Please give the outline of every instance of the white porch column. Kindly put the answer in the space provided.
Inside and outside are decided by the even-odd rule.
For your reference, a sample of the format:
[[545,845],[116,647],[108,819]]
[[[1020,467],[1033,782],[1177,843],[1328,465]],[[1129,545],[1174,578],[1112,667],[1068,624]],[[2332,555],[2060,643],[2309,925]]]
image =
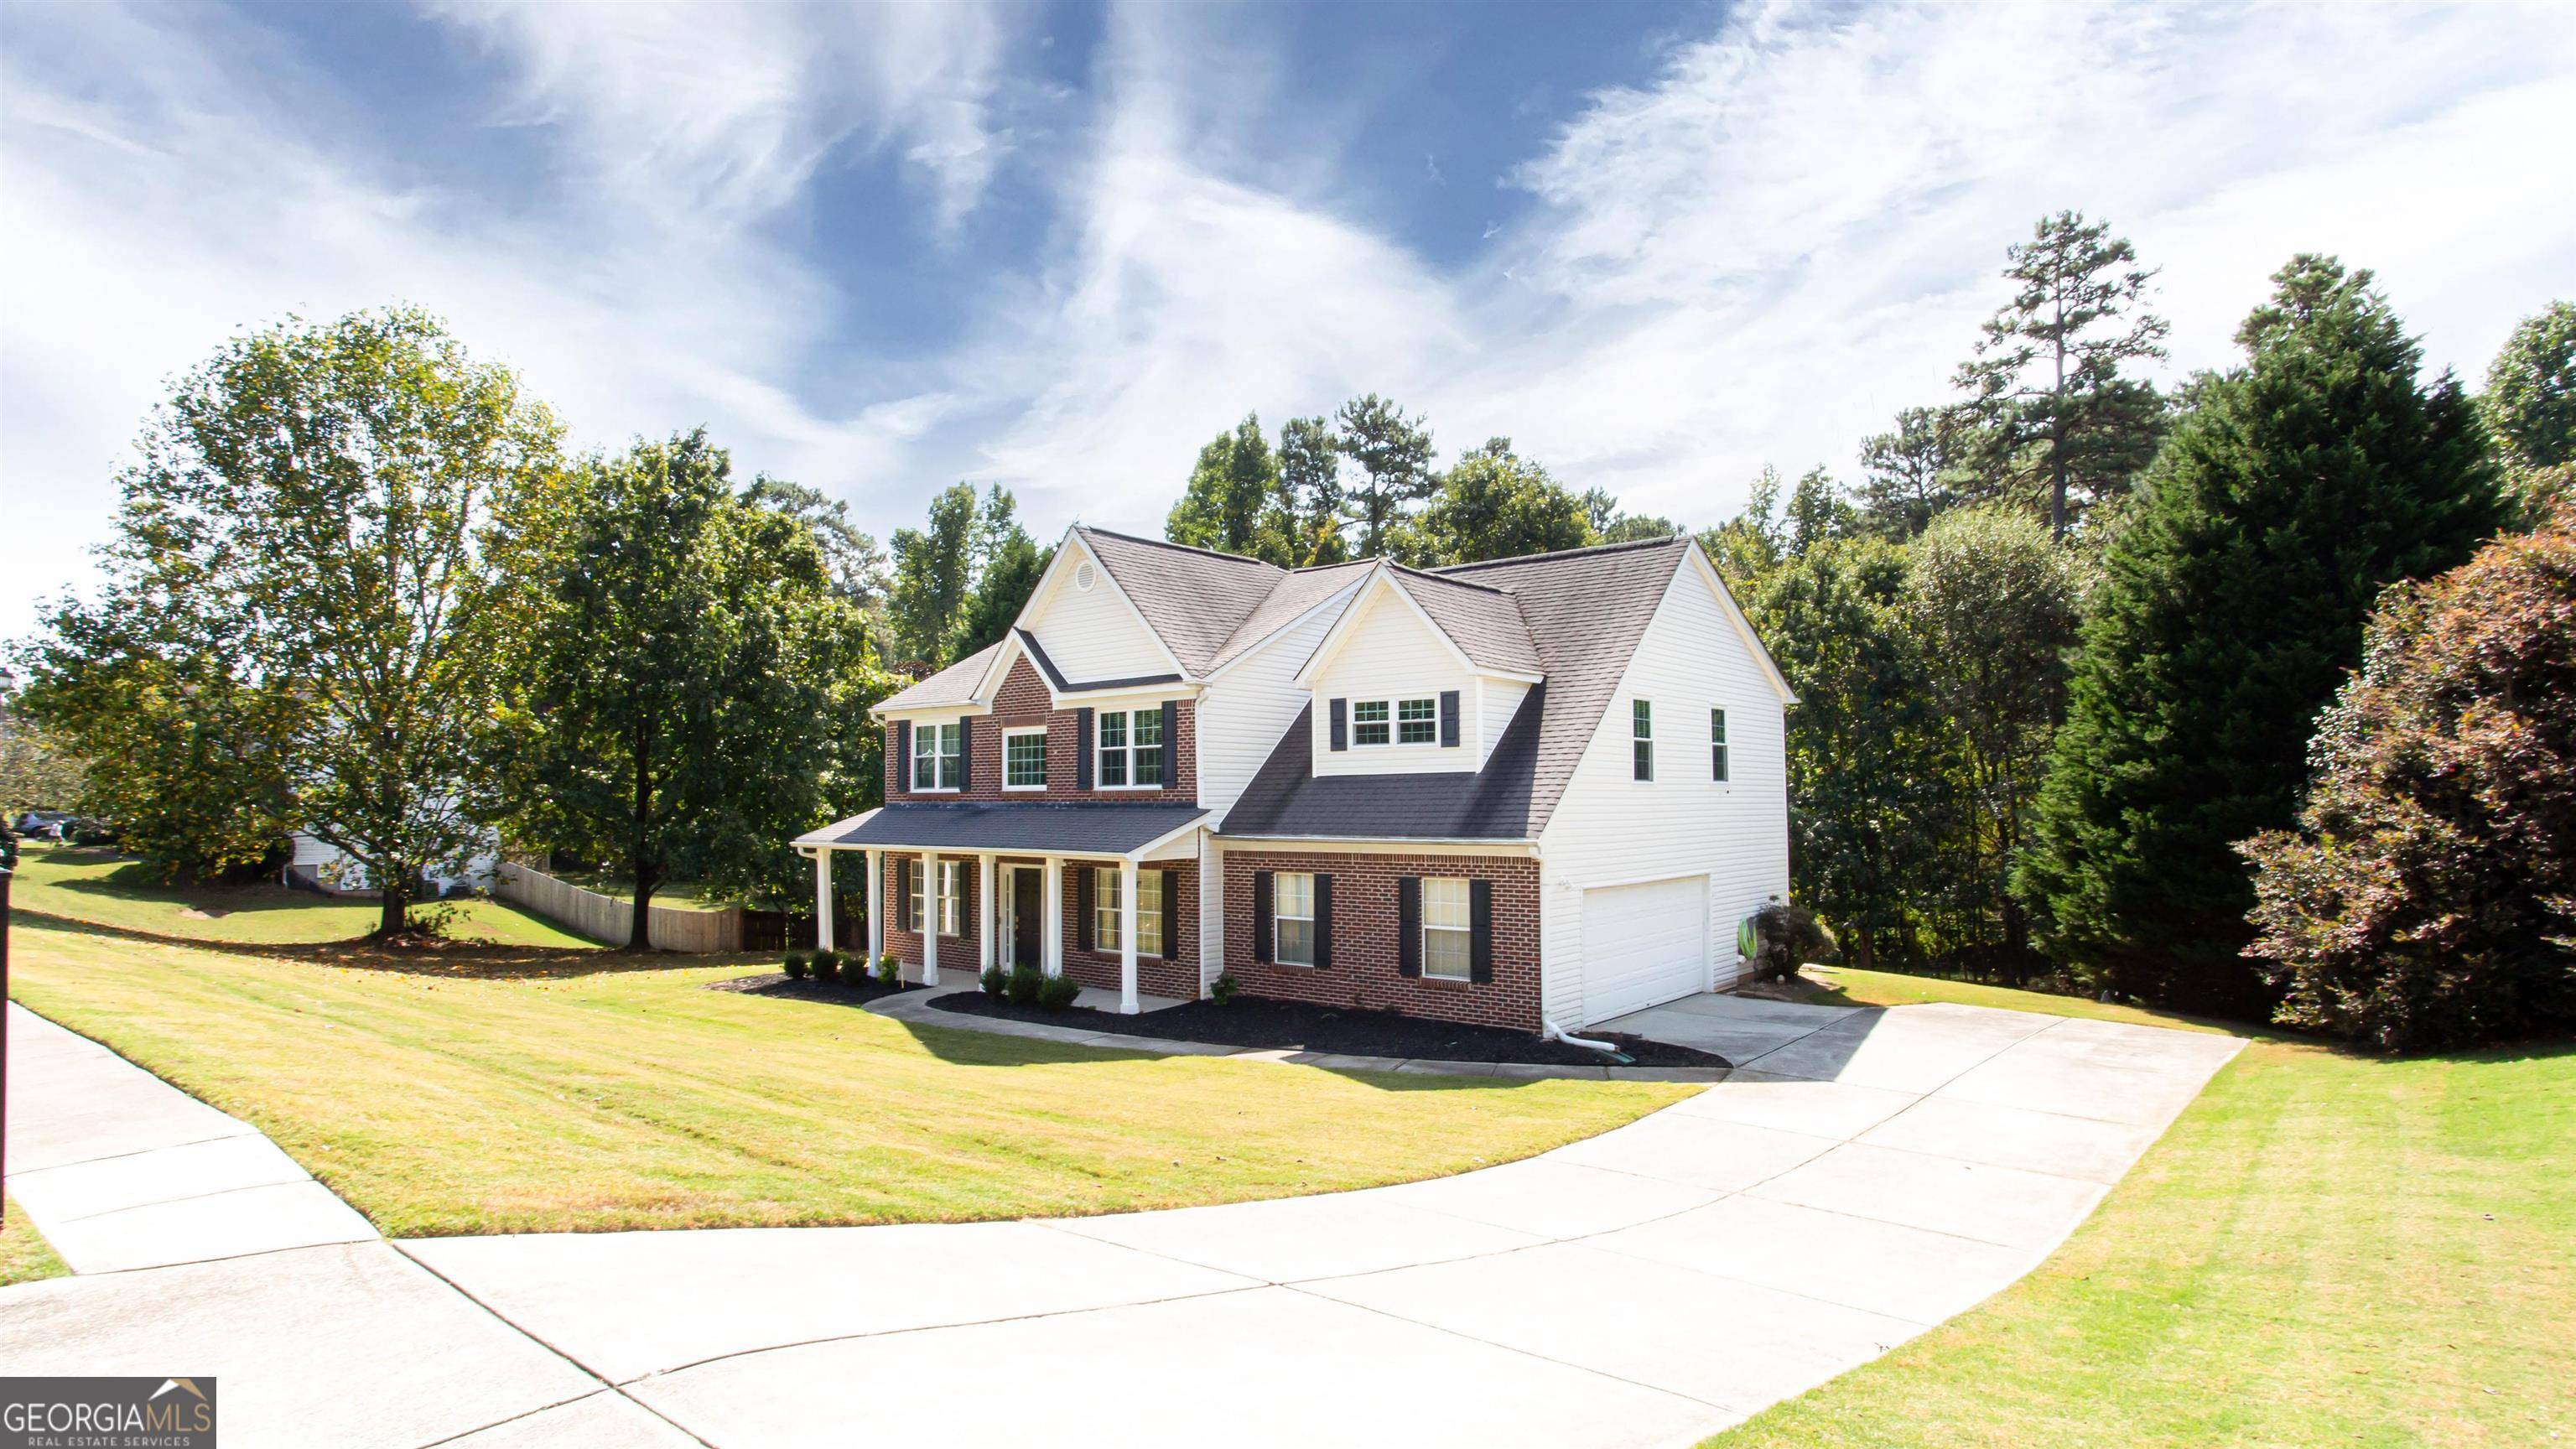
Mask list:
[[817,949],[829,950],[834,948],[833,920],[832,851],[826,847],[815,851],[816,872],[817,938]]
[[926,851],[919,856],[923,873],[924,918],[921,924],[922,956],[922,980],[924,985],[933,986],[940,984],[938,961],[941,892],[937,855]]
[[1140,1009],[1137,984],[1138,966],[1137,940],[1139,871],[1138,864],[1132,857],[1120,862],[1120,904],[1121,972],[1119,1011],[1123,1014],[1137,1014]]
[[877,850],[863,852],[868,873],[867,895],[867,927],[868,971],[873,974],[877,962],[884,956],[883,913],[884,877],[883,858]]
[[1051,977],[1062,974],[1062,857],[1049,856],[1044,859],[1042,875],[1043,886],[1042,963],[1044,974]]
[[997,915],[995,900],[998,886],[994,855],[987,853],[978,856],[977,924],[979,944],[979,970],[993,968],[998,958],[994,928]]

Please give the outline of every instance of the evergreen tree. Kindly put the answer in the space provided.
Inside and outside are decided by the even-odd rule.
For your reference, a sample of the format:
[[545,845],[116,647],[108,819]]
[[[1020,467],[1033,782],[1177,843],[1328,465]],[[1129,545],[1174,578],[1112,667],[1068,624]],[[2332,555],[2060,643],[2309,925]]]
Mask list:
[[1419,416],[1408,417],[1394,403],[1373,393],[1346,402],[1337,415],[1336,447],[1359,466],[1362,477],[1360,488],[1347,504],[1348,516],[1359,526],[1358,556],[1371,557],[1388,551],[1392,534],[1411,506],[1429,496],[1438,483],[1430,467],[1433,454],[1432,438]]
[[2236,841],[2291,825],[2314,719],[2360,656],[2363,622],[2383,586],[2458,565],[2495,526],[2501,511],[2494,466],[2470,402],[2452,378],[2419,384],[2420,352],[2365,271],[2348,274],[2333,259],[2303,255],[2275,275],[2276,296],[2239,331],[2248,364],[2203,384],[2148,474],[2135,520],[2109,547],[2038,810],[2034,843],[2014,878],[2047,947],[2099,984],[2171,1005],[2254,1012],[2270,1005],[2260,972],[2244,958],[2253,893]]
[[932,497],[925,530],[897,529],[893,536],[894,578],[887,603],[894,658],[904,668],[926,671],[940,666],[971,588],[979,518],[978,499],[971,483],[959,482]]
[[1291,566],[1293,525],[1283,495],[1279,468],[1255,414],[1247,414],[1239,425],[1203,447],[1183,495],[1167,516],[1166,536],[1169,541],[1258,558],[1286,567]]
[[1475,562],[1585,546],[1597,540],[1584,501],[1555,481],[1543,467],[1514,453],[1508,437],[1495,437],[1461,457],[1441,478],[1439,488],[1411,531],[1418,563],[1429,565]]
[[2518,325],[2490,367],[2481,411],[2502,453],[2510,481],[2526,519],[2537,522],[2561,499],[2576,499],[2576,303],[2558,301]]
[[1975,357],[1957,373],[1971,415],[1987,430],[1983,466],[1987,472],[2028,462],[2044,483],[2052,532],[2063,539],[2083,505],[2128,492],[2133,477],[2152,455],[2164,424],[2161,405],[2149,385],[2120,376],[2123,364],[2161,358],[2167,323],[2143,308],[2146,289],[2155,272],[2137,267],[2132,245],[2070,210],[2040,221],[2030,242],[2010,246],[2004,276],[2018,287],[2012,299],[1985,323]]
[[1970,426],[1951,409],[1917,407],[1901,410],[1891,431],[1864,439],[1860,459],[1865,478],[1857,492],[1861,524],[1871,534],[1903,543],[1924,531],[1938,514],[1962,501],[1971,484],[1962,477],[1962,429]]
[[1282,428],[1277,454],[1281,505],[1291,527],[1289,567],[1332,565],[1347,561],[1349,554],[1344,532],[1347,504],[1340,471],[1340,451],[1329,418],[1320,417],[1292,418]]

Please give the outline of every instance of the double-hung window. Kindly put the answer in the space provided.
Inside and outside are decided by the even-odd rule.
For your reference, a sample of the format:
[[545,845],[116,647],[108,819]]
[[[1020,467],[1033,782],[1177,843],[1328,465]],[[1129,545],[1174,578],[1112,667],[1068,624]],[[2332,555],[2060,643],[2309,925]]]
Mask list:
[[1163,784],[1162,759],[1163,730],[1161,710],[1159,706],[1145,709],[1101,711],[1097,718],[1097,778],[1101,788],[1156,787]]
[[1359,746],[1377,746],[1392,743],[1389,701],[1355,701],[1351,708],[1353,744]]
[[1046,784],[1046,732],[1042,729],[1006,731],[1004,738],[1004,787],[1013,790],[1042,790]]
[[1469,882],[1463,878],[1424,878],[1420,885],[1423,934],[1423,973],[1428,977],[1457,980],[1472,979],[1472,925]]
[[1728,740],[1726,711],[1722,708],[1711,708],[1711,765],[1713,781],[1723,783],[1729,780]]
[[1438,738],[1437,701],[1433,698],[1399,699],[1396,709],[1396,734],[1398,744],[1435,744]]
[[1274,957],[1279,963],[1312,966],[1315,959],[1315,877],[1310,873],[1283,873],[1274,876]]
[[1352,743],[1358,746],[1417,745],[1438,743],[1439,733],[1437,697],[1353,701],[1351,708]]
[[[1118,867],[1096,867],[1094,885],[1094,938],[1099,951],[1113,953],[1123,950],[1121,932],[1123,875]],[[1138,872],[1137,927],[1137,954],[1156,957],[1164,955],[1165,902],[1163,896],[1164,873],[1156,869]]]
[[921,722],[912,729],[912,788],[917,791],[955,790],[961,787],[961,725],[955,722],[940,724]]
[[940,935],[954,937],[962,935],[962,913],[966,862],[942,860],[939,864],[939,882],[940,894],[938,914]]
[[1632,778],[1637,781],[1650,782],[1654,779],[1654,752],[1651,702],[1643,699],[1632,700]]
[[905,928],[916,932],[920,930],[924,919],[924,873],[918,859],[904,861],[901,872],[906,886]]

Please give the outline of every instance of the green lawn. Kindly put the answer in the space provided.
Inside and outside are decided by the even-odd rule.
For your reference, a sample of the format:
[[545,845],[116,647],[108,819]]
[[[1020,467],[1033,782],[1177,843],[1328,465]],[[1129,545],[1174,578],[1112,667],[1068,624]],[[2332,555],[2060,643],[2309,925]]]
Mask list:
[[[12,889],[14,909],[126,929],[214,942],[265,945],[315,944],[353,939],[376,929],[379,907],[371,898],[337,899],[273,884],[178,888],[155,882],[143,866],[108,852],[73,847],[25,847]],[[461,899],[427,908],[452,912],[447,931],[456,937],[515,947],[580,948],[596,944],[505,902],[482,899]]]
[[110,1046],[204,1100],[250,1121],[391,1235],[973,1219],[1100,1212],[1312,1193],[1438,1176],[1532,1154],[1618,1125],[1687,1093],[1663,1084],[1340,1074],[1268,1063],[1111,1053],[962,1031],[915,1030],[848,1006],[699,989],[752,965],[597,971],[559,962],[552,975],[502,980],[339,967],[304,960],[159,944],[21,920],[13,944],[13,994],[29,1008]]
[[0,1198],[0,1287],[67,1275],[69,1270],[33,1225],[13,1198]]
[[[1708,1442],[1727,1449],[1851,1446],[2533,1445],[2576,1442],[2576,1052],[2568,1045],[2386,1062],[2277,1038],[2251,1042],[2057,1255],[2004,1295],[1887,1356]],[[2167,1025],[2193,1025],[2126,1007],[1879,973],[1831,972],[1845,999],[1874,1005],[1941,999]]]

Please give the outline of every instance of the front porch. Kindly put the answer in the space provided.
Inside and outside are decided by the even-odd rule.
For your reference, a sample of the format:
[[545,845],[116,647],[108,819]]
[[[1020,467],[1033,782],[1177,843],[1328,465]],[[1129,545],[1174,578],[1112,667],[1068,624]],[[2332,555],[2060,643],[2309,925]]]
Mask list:
[[1194,908],[1198,846],[1207,812],[1194,806],[1068,805],[964,802],[883,807],[798,838],[795,848],[816,862],[817,907],[824,948],[850,949],[831,938],[834,854],[848,852],[864,857],[868,884],[866,952],[871,963],[891,952],[907,965],[906,975],[932,987],[970,981],[986,968],[1036,965],[1049,976],[1071,973],[1089,989],[1114,990],[1116,1011],[1135,1015],[1153,1001],[1195,998],[1199,991]]

